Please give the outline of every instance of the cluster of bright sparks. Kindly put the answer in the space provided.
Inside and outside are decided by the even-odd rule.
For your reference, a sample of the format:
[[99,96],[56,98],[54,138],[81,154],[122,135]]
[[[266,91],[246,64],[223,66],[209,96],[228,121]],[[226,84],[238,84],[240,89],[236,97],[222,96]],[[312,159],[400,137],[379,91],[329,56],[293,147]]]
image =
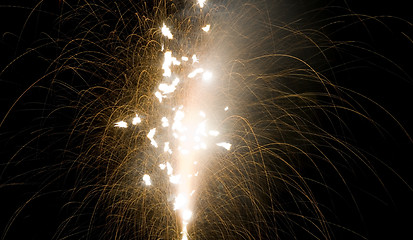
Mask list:
[[[162,81],[154,91],[155,103],[158,102],[163,105],[161,109],[168,109],[165,115],[150,128],[146,136],[152,146],[165,154],[171,155],[168,159],[174,160],[160,163],[159,167],[162,171],[170,183],[176,186],[176,190],[173,202],[171,206],[177,213],[182,222],[182,240],[188,239],[188,233],[187,226],[193,214],[192,207],[193,204],[192,197],[196,190],[194,184],[194,178],[198,177],[199,171],[197,168],[200,154],[214,146],[230,150],[231,144],[224,141],[218,141],[220,132],[217,130],[208,126],[209,121],[206,112],[193,106],[187,106],[183,104],[177,105],[170,104],[177,101],[164,101],[173,97],[177,89],[182,86],[184,81],[199,81],[205,84],[209,84],[214,80],[212,72],[201,67],[200,60],[194,52],[191,57],[183,56],[175,57],[173,51],[168,50],[167,43],[174,39],[172,32],[164,22],[160,30],[163,36],[164,44],[161,49],[164,54],[164,58],[162,66]],[[115,127],[122,128],[126,128],[141,124],[143,116],[137,114],[128,121],[120,121],[115,123]],[[148,187],[154,187],[155,184],[150,177],[150,173],[147,173],[142,176],[143,183]],[[190,69],[185,74],[179,73],[174,73],[175,65],[181,68]],[[205,5],[205,0],[198,0],[197,4],[201,10]],[[207,34],[210,30],[210,24],[200,27]],[[222,111],[228,111],[228,107],[223,107]]]

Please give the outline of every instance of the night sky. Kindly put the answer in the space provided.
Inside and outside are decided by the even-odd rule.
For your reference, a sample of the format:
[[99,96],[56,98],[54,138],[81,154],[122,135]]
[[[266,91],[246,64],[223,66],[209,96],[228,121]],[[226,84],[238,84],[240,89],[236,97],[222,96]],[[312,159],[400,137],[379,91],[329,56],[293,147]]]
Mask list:
[[[365,121],[352,121],[344,116],[350,128],[349,141],[367,153],[378,157],[368,159],[374,162],[375,176],[359,163],[343,174],[352,190],[358,206],[337,197],[322,193],[321,189],[313,189],[321,200],[330,206],[333,212],[327,215],[337,217],[339,223],[360,233],[368,239],[410,239],[413,222],[413,173],[413,144],[406,134],[413,134],[413,60],[413,26],[406,21],[413,21],[413,16],[408,1],[388,1],[384,2],[368,0],[360,1],[313,1],[287,1],[291,12],[304,13],[327,6],[335,6],[314,15],[306,14],[307,19],[318,19],[322,25],[340,15],[352,13],[374,16],[389,16],[381,19],[383,23],[374,20],[361,23],[358,16],[345,18],[347,21],[322,29],[334,41],[354,41],[372,51],[363,52],[356,48],[346,48],[331,64],[349,63],[345,67],[337,68],[334,77],[338,84],[361,94],[376,102],[381,108],[361,98],[356,99],[378,125]],[[61,11],[59,1],[44,1],[32,15],[31,10],[36,5],[25,3],[30,1],[15,1],[1,0],[0,5],[0,192],[0,234],[12,220],[13,223],[4,239],[52,239],[60,223],[73,213],[74,208],[64,206],[69,199],[75,202],[67,192],[77,181],[76,171],[68,171],[59,164],[60,159],[77,153],[64,151],[70,125],[75,111],[67,109],[47,117],[55,109],[69,101],[73,93],[64,91],[51,94],[46,78],[29,91],[25,92],[35,81],[49,71],[49,62],[57,56],[57,51],[50,39],[64,36],[66,31],[55,24]],[[338,191],[346,191],[343,186],[331,180],[331,187]],[[19,207],[32,198],[31,203],[19,213]],[[334,237],[338,239],[350,239],[339,232]],[[43,44],[50,44],[37,50],[32,49]],[[80,217],[80,225],[88,223]],[[16,60],[5,72],[1,71]],[[85,212],[90,211],[91,206],[86,206]],[[17,210],[18,218],[12,219]],[[390,117],[383,109],[389,112],[394,118]],[[88,87],[76,85],[78,89]],[[71,85],[70,76],[66,76]]]

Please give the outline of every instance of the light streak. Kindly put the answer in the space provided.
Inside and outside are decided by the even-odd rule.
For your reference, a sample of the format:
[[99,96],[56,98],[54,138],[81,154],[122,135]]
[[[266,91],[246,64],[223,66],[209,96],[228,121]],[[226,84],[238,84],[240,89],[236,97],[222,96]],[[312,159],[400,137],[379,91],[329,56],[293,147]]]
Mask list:
[[116,123],[115,122],[115,127],[123,128],[127,128],[128,126],[126,122],[124,121],[120,121]]
[[224,142],[219,142],[221,143],[217,143],[216,145],[224,148],[227,150],[231,150],[230,149],[232,145],[230,143]]
[[150,140],[152,145],[156,148],[158,147],[158,145],[156,141],[154,140],[154,136],[156,132],[156,128],[152,128],[154,129],[151,129],[147,135],[147,136]]

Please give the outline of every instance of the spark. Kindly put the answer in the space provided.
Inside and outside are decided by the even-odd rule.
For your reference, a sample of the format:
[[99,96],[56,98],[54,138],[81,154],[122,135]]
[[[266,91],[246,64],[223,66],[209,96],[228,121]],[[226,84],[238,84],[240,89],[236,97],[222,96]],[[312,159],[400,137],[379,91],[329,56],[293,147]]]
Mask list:
[[192,57],[193,64],[194,63],[198,63],[199,61],[199,60],[196,55],[195,53]]
[[173,36],[170,30],[165,24],[164,22],[163,25],[163,26],[161,30],[162,30],[162,34],[167,37],[169,38],[167,39],[173,39]]
[[201,29],[204,31],[207,32],[210,30],[210,25],[209,24],[207,25]]
[[183,60],[181,61],[185,61],[185,62],[189,60],[188,57],[184,56],[183,55],[181,59]]
[[162,103],[162,99],[165,97],[158,91],[154,93],[156,94],[155,95],[158,99],[160,103]]
[[161,119],[162,123],[163,128],[164,127],[168,127],[169,125],[168,119],[165,117],[164,117]]
[[158,88],[159,90],[163,92],[163,94],[167,94],[172,93],[175,91],[177,86],[180,81],[179,78],[174,78],[176,79],[172,82],[173,83],[169,85],[165,83],[161,83]]
[[172,52],[170,51],[166,51],[164,54],[164,62],[162,66],[162,68],[164,71],[163,76],[168,77],[170,77],[172,73],[172,70],[169,68],[173,65],[180,65],[180,63],[176,58],[172,56]]
[[202,68],[198,68],[196,69],[190,73],[188,75],[189,78],[194,78],[197,74],[205,72],[204,71],[204,69]]
[[220,142],[222,143],[218,143],[215,145],[225,148],[226,150],[230,150],[230,149],[232,145],[230,143],[224,142]]
[[228,111],[229,109],[229,107],[227,105],[224,109],[224,111]]
[[155,138],[153,138],[156,132],[156,128],[152,128],[154,129],[151,129],[147,135],[147,137],[151,140],[151,144],[156,148],[158,147],[158,145],[156,141],[153,139]]
[[148,186],[152,185],[150,176],[147,174],[146,173],[143,177],[143,181],[144,181],[146,186]]
[[126,122],[124,121],[120,121],[116,123],[115,122],[115,127],[123,128],[127,128],[128,126]]
[[137,124],[141,123],[141,118],[136,114],[137,115],[133,118],[132,123],[133,125],[137,125]]
[[206,0],[198,0],[198,5],[199,3],[200,8],[203,8],[205,4]]
[[166,165],[167,169],[167,173],[168,175],[172,175],[173,171],[173,169],[170,163],[168,161]]
[[164,148],[164,152],[169,152],[167,153],[172,154],[172,151],[169,146],[169,142],[165,142]]

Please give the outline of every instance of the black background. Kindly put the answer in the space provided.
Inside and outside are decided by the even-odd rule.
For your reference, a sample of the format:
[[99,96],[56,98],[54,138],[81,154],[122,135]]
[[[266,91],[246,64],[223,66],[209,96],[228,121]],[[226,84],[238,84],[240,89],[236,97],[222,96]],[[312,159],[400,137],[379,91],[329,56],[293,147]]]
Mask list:
[[[71,214],[60,207],[68,200],[63,191],[73,184],[75,177],[70,175],[58,181],[47,182],[56,176],[64,175],[64,170],[58,168],[50,177],[37,177],[37,172],[30,173],[31,169],[41,169],[43,165],[29,159],[41,158],[51,162],[43,166],[56,164],[57,150],[63,147],[60,141],[66,133],[64,127],[71,122],[65,118],[70,112],[61,113],[61,118],[50,119],[45,122],[43,109],[50,109],[54,106],[44,106],[47,101],[47,89],[36,89],[29,92],[19,101],[0,128],[0,155],[1,159],[0,190],[0,228],[2,233],[17,209],[42,186],[44,194],[23,210],[10,231],[5,239],[51,239],[60,221]],[[379,131],[370,124],[359,122],[349,123],[357,146],[379,157],[389,168],[381,164],[376,164],[376,170],[385,187],[380,186],[375,178],[365,176],[362,170],[348,179],[349,184],[360,189],[353,192],[357,200],[358,208],[336,205],[334,211],[342,223],[362,233],[369,239],[410,239],[412,235],[413,194],[407,185],[413,184],[412,169],[413,154],[411,142],[395,121],[377,107],[366,103],[367,112],[385,129]],[[333,40],[346,40],[363,42],[367,47],[389,59],[375,58],[356,49],[354,54],[342,55],[341,61],[346,62],[353,61],[352,56],[356,56],[366,66],[337,73],[336,77],[341,85],[360,93],[372,99],[389,111],[405,129],[407,133],[412,133],[413,73],[413,42],[406,36],[413,37],[413,28],[406,23],[395,18],[388,18],[385,25],[374,23],[349,25],[344,29],[326,29]],[[47,35],[58,37],[55,23],[60,11],[59,1],[44,1],[39,8],[43,11],[34,13],[28,17],[35,4],[22,1],[0,2],[0,70],[29,49],[43,43]],[[49,63],[41,58],[53,59],[57,54],[52,47],[28,53],[0,75],[0,122],[13,104],[32,83],[46,72]],[[298,7],[303,11],[315,9],[328,4],[345,8],[331,8],[320,16],[326,18],[345,13],[350,9],[354,12],[374,16],[388,15],[413,21],[408,1],[315,1],[311,4],[306,1],[291,1],[291,8]],[[39,151],[28,150],[29,155],[16,165],[7,163],[22,146],[36,136],[35,130],[48,125],[54,126],[47,130],[43,127],[43,134],[50,134],[49,141],[55,143]],[[354,215],[359,215],[360,219],[352,221]],[[25,173],[24,178],[18,177],[20,173]],[[357,23],[357,16],[352,20]],[[328,201],[335,201],[327,196]]]

